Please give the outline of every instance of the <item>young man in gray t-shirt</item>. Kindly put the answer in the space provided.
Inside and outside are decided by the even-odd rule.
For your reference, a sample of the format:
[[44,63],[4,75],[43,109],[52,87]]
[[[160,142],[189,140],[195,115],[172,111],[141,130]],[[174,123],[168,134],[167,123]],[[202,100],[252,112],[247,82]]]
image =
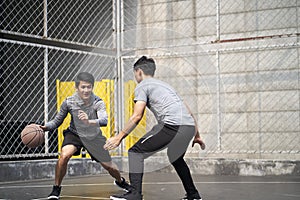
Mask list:
[[123,189],[127,190],[130,186],[121,175],[115,163],[113,163],[108,151],[102,148],[106,140],[99,128],[107,125],[108,118],[104,101],[93,93],[94,84],[95,80],[92,74],[85,72],[81,72],[76,76],[75,85],[76,91],[73,95],[66,98],[63,102],[59,111],[53,120],[40,127],[46,131],[57,129],[62,124],[68,113],[71,115],[71,119],[69,127],[63,132],[64,138],[59,159],[58,159],[55,170],[55,183],[51,192],[48,197],[49,200],[56,200],[60,198],[61,186],[63,179],[67,171],[67,166],[70,159],[73,155],[79,155],[82,148],[85,148],[89,153],[93,160],[101,164],[115,180],[115,184]]
[[154,114],[158,122],[155,126],[130,148],[128,152],[129,158],[129,176],[132,189],[128,192],[122,195],[114,195],[110,197],[113,200],[142,200],[142,182],[144,167],[144,159],[161,150],[167,147],[167,154],[170,162],[174,167],[181,180],[186,191],[186,196],[182,199],[193,200],[202,200],[194,184],[188,167],[183,158],[190,142],[194,137],[193,144],[198,143],[203,150],[206,147],[199,135],[196,121],[189,109],[184,103],[173,88],[166,83],[153,78],[156,67],[153,59],[142,56],[134,65],[134,73],[138,84],[135,90],[134,104],[134,112],[122,131],[118,135],[107,140],[104,148],[108,149],[112,149],[118,146],[121,142],[136,126],[142,118],[145,108],[148,107]]

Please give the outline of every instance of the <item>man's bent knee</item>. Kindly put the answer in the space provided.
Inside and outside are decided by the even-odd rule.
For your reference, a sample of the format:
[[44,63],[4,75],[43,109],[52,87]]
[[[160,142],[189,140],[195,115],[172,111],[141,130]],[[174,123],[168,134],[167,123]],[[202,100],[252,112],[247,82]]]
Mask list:
[[63,161],[67,161],[71,158],[73,154],[60,154],[60,156],[59,160]]
[[68,161],[73,155],[77,150],[77,148],[73,145],[67,145],[62,148],[62,152],[61,152],[59,160],[66,161]]

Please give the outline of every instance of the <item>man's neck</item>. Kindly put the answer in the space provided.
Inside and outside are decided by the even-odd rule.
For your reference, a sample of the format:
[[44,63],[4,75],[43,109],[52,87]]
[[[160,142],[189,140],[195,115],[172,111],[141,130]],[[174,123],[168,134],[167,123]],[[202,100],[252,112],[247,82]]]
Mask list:
[[89,105],[90,103],[91,97],[85,100],[83,100],[85,106]]
[[153,76],[147,75],[143,75],[143,80],[151,78],[153,78]]

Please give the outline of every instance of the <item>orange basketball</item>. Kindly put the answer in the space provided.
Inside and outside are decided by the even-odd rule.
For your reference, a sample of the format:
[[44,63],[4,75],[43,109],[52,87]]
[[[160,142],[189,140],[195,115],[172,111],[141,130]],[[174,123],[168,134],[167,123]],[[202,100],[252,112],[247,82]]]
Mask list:
[[31,124],[29,125],[28,125],[23,129],[21,133],[21,137],[23,144],[30,148],[34,148],[39,146],[43,144],[44,142],[44,131],[38,126],[40,125],[35,124]]

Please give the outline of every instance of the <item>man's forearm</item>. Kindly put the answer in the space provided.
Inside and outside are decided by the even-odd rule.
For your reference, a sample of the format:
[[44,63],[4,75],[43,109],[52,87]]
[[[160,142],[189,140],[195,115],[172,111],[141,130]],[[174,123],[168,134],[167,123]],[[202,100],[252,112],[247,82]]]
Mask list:
[[123,139],[124,138],[134,130],[138,124],[141,119],[142,118],[132,115],[134,116],[131,116],[127,123],[126,122],[125,126],[119,134],[119,137]]
[[93,126],[104,127],[102,126],[107,126],[107,122],[108,122],[107,118],[103,119],[96,119],[88,120],[89,125]]
[[122,133],[123,132],[128,135],[129,134],[134,130],[138,123],[139,122],[135,122],[134,119],[130,118],[128,122],[126,123],[124,128],[122,129]]

